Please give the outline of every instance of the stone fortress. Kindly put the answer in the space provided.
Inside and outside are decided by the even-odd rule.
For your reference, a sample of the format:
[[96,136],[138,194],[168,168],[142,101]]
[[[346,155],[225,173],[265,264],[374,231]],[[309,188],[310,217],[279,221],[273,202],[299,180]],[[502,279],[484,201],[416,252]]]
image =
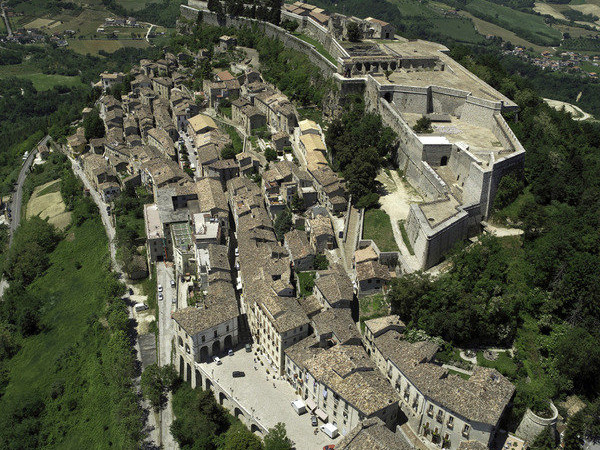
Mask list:
[[[328,58],[307,42],[279,27],[252,19],[228,16],[219,21],[214,13],[207,11],[205,2],[189,0],[189,6],[182,6],[182,16],[215,25],[239,27],[252,25],[261,27],[268,36],[278,38],[287,45],[306,54],[312,62],[337,84],[338,90],[325,105],[325,114],[333,116],[341,112],[345,100],[351,95],[363,95],[368,109],[380,114],[384,122],[398,134],[399,141],[397,161],[407,180],[423,196],[424,202],[410,205],[410,212],[406,220],[406,229],[420,268],[426,269],[436,265],[455,244],[478,233],[484,220],[489,216],[498,185],[505,174],[523,167],[525,150],[503,118],[502,112],[518,110],[516,104],[471,73],[447,55],[449,49],[439,44],[418,40],[408,40],[394,34],[393,26],[378,19],[349,17],[338,14],[329,15],[319,8],[303,3],[285,4],[282,10],[282,20],[292,20],[299,24],[297,31],[318,41],[329,54]],[[348,42],[347,33],[349,22],[356,23],[364,38],[359,42]],[[428,133],[417,133],[412,128],[423,115],[431,120],[432,128]]]

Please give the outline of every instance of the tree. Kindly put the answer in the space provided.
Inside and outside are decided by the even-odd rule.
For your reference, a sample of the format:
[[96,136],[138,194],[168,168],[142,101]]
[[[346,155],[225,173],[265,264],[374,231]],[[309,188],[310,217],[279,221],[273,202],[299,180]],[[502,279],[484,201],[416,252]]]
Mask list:
[[104,137],[105,133],[105,129],[104,124],[101,118],[100,118],[98,109],[94,108],[86,117],[83,121],[84,133],[87,140]]
[[315,256],[313,263],[314,268],[317,270],[325,270],[329,268],[329,262],[326,256],[322,254],[319,254]]
[[249,431],[246,427],[241,424],[236,424],[231,426],[223,436],[222,434],[222,444],[219,448],[223,450],[262,450],[263,446],[259,438]]
[[265,450],[292,450],[293,446],[293,442],[288,438],[284,423],[280,422],[270,429],[264,438],[264,442]]
[[222,159],[231,159],[235,158],[236,153],[235,150],[232,145],[228,145],[222,149],[221,154]]
[[359,26],[356,22],[349,22],[347,26],[347,36],[349,41],[352,42],[360,42],[362,38],[362,32]]
[[279,213],[274,222],[274,227],[277,238],[281,241],[286,233],[291,230],[292,226],[292,215],[290,209],[286,209]]
[[295,192],[293,196],[292,195],[291,206],[292,211],[297,212],[303,212],[305,209],[305,207],[303,199],[296,193]]
[[548,427],[541,433],[537,436],[534,442],[531,447],[532,450],[554,450],[556,447],[556,438],[552,427]]
[[276,161],[278,158],[277,153],[273,148],[269,147],[267,147],[267,149],[265,151],[265,158],[266,158],[268,162]]
[[172,388],[177,377],[177,373],[172,365],[168,365],[160,367],[154,364],[144,370],[141,377],[141,385],[143,394],[150,402],[154,410],[158,412],[160,410],[166,405],[167,399],[167,394]]
[[416,123],[413,127],[413,130],[417,133],[432,133],[433,131],[432,127],[431,126],[431,119],[425,116],[422,116],[422,117],[418,119]]

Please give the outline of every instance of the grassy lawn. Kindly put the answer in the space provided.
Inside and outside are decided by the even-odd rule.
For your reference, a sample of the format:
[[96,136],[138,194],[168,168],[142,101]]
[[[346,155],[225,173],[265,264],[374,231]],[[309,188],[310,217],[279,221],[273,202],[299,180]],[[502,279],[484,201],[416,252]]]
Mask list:
[[518,11],[505,6],[490,2],[486,0],[472,0],[466,5],[464,9],[481,18],[513,31],[518,35],[526,39],[528,33],[536,36],[541,41],[547,44],[552,44],[561,39],[561,33],[557,30],[547,25],[544,21],[543,17]]
[[364,331],[364,322],[371,319],[385,316],[390,314],[389,303],[383,294],[375,294],[373,295],[359,298],[359,319],[361,331]]
[[313,291],[315,276],[315,272],[312,271],[308,272],[301,272],[297,273],[298,281],[298,286],[299,292],[301,297],[306,297],[311,295]]
[[507,352],[499,352],[498,357],[495,361],[490,361],[484,358],[482,351],[477,351],[477,361],[478,365],[484,367],[495,368],[499,372],[507,377],[511,379],[515,379],[517,372],[517,366],[513,360]]
[[243,143],[241,138],[237,131],[237,129],[230,125],[224,123],[217,120],[219,127],[228,133],[232,141],[232,145],[236,153],[239,153],[243,151]]
[[365,212],[363,231],[363,239],[371,239],[376,243],[380,251],[385,252],[389,252],[398,251],[398,247],[396,243],[391,224],[390,217],[383,210],[373,209]]
[[430,20],[441,33],[459,42],[472,43],[482,43],[486,40],[482,35],[478,33],[476,28],[470,20],[461,18],[454,18],[441,17],[437,18],[431,18]]
[[38,71],[40,70],[27,64],[19,64],[17,65],[8,65],[0,66],[0,78],[16,77],[31,80],[35,88],[40,91],[52,89],[56,85],[74,86],[81,84],[80,78],[77,76],[68,76],[52,74],[44,74]]
[[298,33],[294,33],[294,37],[295,36],[304,41],[314,46],[320,54],[327,58],[331,62],[335,65],[337,65],[337,61],[333,58],[320,42],[303,34]]
[[151,3],[157,3],[157,0],[116,0],[116,3],[120,5],[129,10],[134,10],[134,11],[142,9],[148,4]]
[[85,39],[81,40],[77,39],[71,39],[69,42],[69,48],[78,53],[83,54],[89,53],[96,56],[101,49],[109,53],[113,53],[121,48],[127,47],[144,48],[148,47],[148,42],[144,40],[122,39],[117,40],[115,39]]
[[400,220],[398,223],[399,227],[402,237],[404,243],[408,250],[411,255],[415,255],[414,250],[411,244],[404,224],[405,220]]

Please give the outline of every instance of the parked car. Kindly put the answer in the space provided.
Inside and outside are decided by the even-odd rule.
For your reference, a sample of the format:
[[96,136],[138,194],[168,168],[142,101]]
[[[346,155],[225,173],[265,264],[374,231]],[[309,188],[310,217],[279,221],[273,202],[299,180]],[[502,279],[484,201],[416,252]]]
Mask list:
[[177,304],[177,299],[178,298],[174,297],[172,299],[172,304]]
[[222,363],[222,362],[219,357],[215,356],[214,355],[213,360],[217,365],[221,365]]
[[149,308],[146,304],[142,303],[136,303],[134,307],[136,312],[138,312],[146,310]]
[[158,287],[158,292],[162,292],[163,290],[163,288],[161,284],[159,284]]
[[245,377],[245,372],[241,371],[233,371],[232,373],[232,377],[234,378]]
[[239,249],[237,246],[235,249],[235,253],[234,251],[236,257],[239,257]]
[[171,287],[173,287],[173,289],[176,285],[175,281],[173,280],[170,281]]
[[325,445],[323,448],[323,450],[334,450],[335,446],[335,444],[328,444],[330,445]]
[[163,294],[161,293],[158,294],[158,298],[161,302],[163,299]]
[[314,427],[318,426],[318,420],[316,415],[311,415],[311,425]]
[[233,356],[234,353],[232,349],[229,349],[227,353],[229,357],[230,356]]
[[252,348],[251,344],[246,344],[245,347],[246,352],[252,352]]

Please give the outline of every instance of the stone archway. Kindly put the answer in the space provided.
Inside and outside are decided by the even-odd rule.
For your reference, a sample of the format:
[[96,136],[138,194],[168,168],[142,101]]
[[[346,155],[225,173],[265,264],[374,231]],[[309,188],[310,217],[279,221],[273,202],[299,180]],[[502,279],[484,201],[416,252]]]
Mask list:
[[219,404],[222,406],[224,406],[224,403],[227,397],[226,396],[223,392],[220,392],[219,395]]
[[231,335],[227,335],[224,340],[224,350],[234,349],[233,348],[233,342],[232,337]]
[[200,362],[208,362],[209,358],[209,350],[207,346],[203,346],[200,350]]
[[189,382],[191,386],[191,382],[192,373],[190,363],[186,364],[186,379],[185,381]]
[[179,367],[179,374],[183,379],[184,373],[184,364],[185,366],[184,360],[182,356],[180,356]]
[[221,341],[217,340],[212,344],[212,352],[213,356],[217,356],[221,351],[220,344],[220,342]]
[[256,424],[252,424],[250,430],[253,433],[259,436],[262,436],[262,431]]
[[211,380],[207,377],[205,381],[206,381],[205,386],[206,384],[206,390],[210,390],[211,389],[213,384],[212,384]]
[[440,162],[440,166],[446,166],[448,163],[448,157],[446,156],[442,156]]
[[202,387],[202,377],[200,372],[197,368],[195,371],[195,382],[193,386],[194,387],[198,387],[199,385],[201,389]]
[[393,93],[388,91],[384,93],[383,97],[388,103],[392,103],[393,99]]

